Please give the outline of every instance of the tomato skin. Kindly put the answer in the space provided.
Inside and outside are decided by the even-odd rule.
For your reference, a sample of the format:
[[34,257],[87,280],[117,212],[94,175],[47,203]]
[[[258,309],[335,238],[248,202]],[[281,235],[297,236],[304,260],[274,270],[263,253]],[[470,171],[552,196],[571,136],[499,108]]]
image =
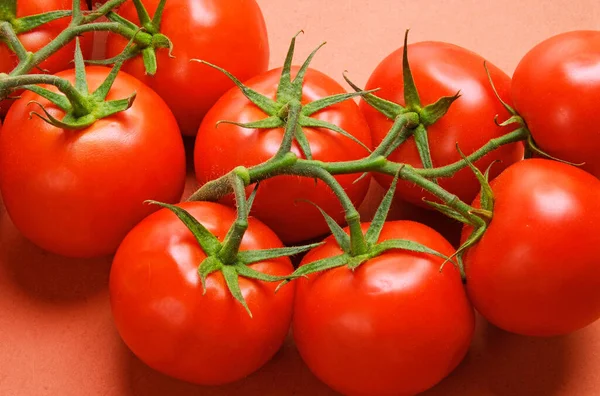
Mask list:
[[[146,75],[141,56],[125,63],[122,69],[133,75],[155,90],[167,103],[175,115],[184,135],[194,136],[205,114],[212,106],[233,84],[228,78],[218,71],[189,60],[201,59],[224,68],[243,81],[267,70],[269,59],[269,45],[265,23],[260,9],[255,0],[233,0],[225,2],[221,0],[169,0],[165,7],[160,31],[172,40],[174,47],[173,54],[176,58],[169,58],[167,49],[157,50],[158,70],[155,76]],[[109,34],[107,42],[107,57],[119,55],[128,41],[117,34]],[[120,6],[119,14],[124,17],[139,24],[133,1]],[[160,0],[147,0],[143,3],[152,16]]]
[[[507,331],[532,336],[550,336],[566,334],[582,328],[600,317],[600,237],[596,228],[600,221],[600,181],[582,170],[557,162],[540,159],[530,159],[518,163],[510,167],[491,183],[495,196],[494,216],[483,238],[467,252],[465,260],[468,294],[476,309],[493,324]],[[471,230],[466,227],[463,233],[463,241]]]
[[[70,17],[65,17],[43,25],[30,31],[18,35],[19,39],[27,50],[34,53],[46,45],[65,29],[70,22]],[[70,10],[72,6],[72,0],[58,0],[28,1],[17,1],[17,17],[23,17],[56,10]],[[53,74],[72,67],[73,55],[75,48],[75,39],[40,64],[39,68],[47,70],[49,74]],[[18,59],[5,43],[0,40],[0,73],[9,73],[18,65]],[[91,55],[93,34],[85,34],[80,37],[80,43],[84,59],[88,59]],[[0,104],[0,114],[5,115],[13,100],[2,100]],[[82,2],[81,9],[88,10],[87,5]],[[35,69],[31,73],[37,73],[40,71]],[[18,91],[12,95],[19,95]]]
[[[122,239],[132,227],[157,208],[143,203],[147,198],[167,202],[177,202],[182,195],[185,181],[185,153],[182,139],[174,117],[164,102],[150,89],[134,78],[121,72],[108,95],[108,100],[127,98],[134,90],[138,94],[131,109],[100,120],[88,128],[72,131],[57,128],[36,117],[30,117],[30,111],[40,111],[28,102],[34,100],[42,103],[51,114],[61,119],[64,112],[38,95],[27,92],[10,108],[0,135],[0,187],[8,213],[19,231],[37,245],[50,252],[73,257],[94,257],[114,253]],[[86,67],[90,90],[97,88],[111,70],[103,67]],[[74,70],[68,70],[56,74],[73,82]]]
[[516,110],[525,120],[537,145],[548,154],[573,163],[585,163],[582,168],[600,178],[600,161],[597,154],[600,149],[600,115],[597,110],[597,101],[600,94],[600,31],[571,31],[554,36],[538,44],[525,55],[517,66],[513,76],[512,95]]
[[[283,128],[254,130],[227,124],[215,124],[221,120],[244,122],[256,121],[267,117],[260,109],[245,98],[238,88],[233,88],[220,99],[206,116],[198,132],[195,145],[194,160],[197,180],[202,185],[225,174],[239,165],[250,167],[266,161],[274,156],[279,148],[284,134]],[[299,200],[309,200],[317,204],[339,222],[344,221],[344,213],[339,202],[331,190],[322,182],[315,183],[314,179],[297,176],[278,176],[261,182],[252,210],[253,214],[275,231],[286,244],[295,243],[323,235],[329,231],[319,211],[311,205]],[[332,161],[355,160],[367,156],[368,152],[358,144],[338,133],[320,128],[303,128],[315,160]],[[345,101],[316,113],[313,118],[326,121],[337,125],[364,143],[367,147],[371,147],[371,136],[367,125],[356,104],[351,101]],[[302,102],[307,103],[330,95],[344,92],[343,88],[331,78],[313,69],[308,69],[305,79]],[[246,85],[274,100],[282,69],[275,69],[249,80]],[[367,177],[353,184],[360,174],[335,176],[357,207],[363,201],[371,179]],[[294,140],[292,150],[298,157],[304,157]],[[296,75],[298,68],[293,67],[292,78]],[[228,198],[229,205],[234,202]]]
[[[206,256],[189,230],[172,212],[163,209],[146,218],[128,234],[116,254],[110,274],[110,294],[112,310],[117,328],[125,342],[139,358],[154,369],[179,379],[203,385],[217,385],[241,379],[258,369],[269,360],[281,346],[288,332],[292,314],[294,287],[287,285],[274,294],[277,284],[240,278],[240,287],[253,315],[252,319],[239,302],[230,295],[220,271],[209,275],[206,282],[207,292],[204,296],[196,268]],[[206,202],[188,202],[178,205],[189,212],[222,241],[235,218],[235,211],[221,204]],[[261,222],[251,217],[240,250],[263,249],[283,246],[277,236]],[[294,270],[288,257],[250,265],[253,269],[272,275],[288,275]]]
[[[462,151],[467,155],[478,149],[492,139],[508,133],[510,129],[498,127],[493,120],[497,114],[500,120],[505,120],[510,116],[495,96],[483,66],[484,59],[475,53],[455,45],[438,42],[419,42],[408,46],[409,61],[413,75],[423,106],[433,103],[443,96],[453,96],[460,90],[461,97],[452,104],[447,114],[428,128],[428,137],[433,165],[438,167],[459,161],[461,157],[456,148],[457,143]],[[402,47],[389,55],[377,66],[366,85],[366,89],[382,88],[375,94],[385,99],[404,105],[404,92],[402,70]],[[460,171],[451,178],[438,179],[440,185],[464,201],[471,202],[479,190],[479,185],[472,171],[467,168]],[[523,157],[523,146],[520,142],[499,148],[478,161],[474,164],[483,171],[495,160],[503,161],[493,167],[489,177],[495,177],[500,171]],[[394,123],[362,100],[360,106],[370,126],[375,147],[383,140]],[[418,168],[423,168],[413,137],[412,136],[387,158],[397,162],[402,162]],[[412,183],[399,182],[396,196],[411,203],[429,208],[422,200],[423,196],[434,200],[432,195]],[[510,100],[510,77],[488,62],[490,73],[500,96],[506,101]],[[393,177],[376,174],[375,179],[387,189],[390,185]]]
[[[388,252],[363,264],[353,272],[344,266],[297,280],[293,325],[294,339],[302,357],[313,373],[332,388],[346,395],[413,395],[430,388],[447,376],[460,362],[466,354],[473,336],[475,323],[474,312],[466,296],[458,271],[450,263],[439,272],[443,260],[433,256],[396,250]],[[454,249],[442,236],[429,227],[410,221],[386,222],[379,241],[390,239],[408,239],[422,243],[446,255],[451,255]],[[329,236],[325,244],[308,253],[300,265],[342,253],[335,241]]]

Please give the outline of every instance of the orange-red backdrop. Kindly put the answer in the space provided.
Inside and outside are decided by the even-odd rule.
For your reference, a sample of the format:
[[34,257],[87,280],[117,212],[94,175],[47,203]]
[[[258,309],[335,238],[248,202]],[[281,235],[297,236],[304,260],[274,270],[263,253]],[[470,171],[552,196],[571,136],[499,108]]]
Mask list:
[[[266,367],[246,380],[221,388],[202,388],[169,379],[153,371],[137,360],[122,343],[112,323],[108,302],[107,279],[110,264],[108,260],[83,261],[67,260],[44,253],[23,239],[14,228],[0,203],[0,396],[69,396],[92,395],[114,396],[243,395],[334,395],[331,391],[310,374],[290,342]],[[346,69],[357,83],[364,85],[370,72],[385,55],[399,46],[405,29],[411,28],[410,41],[441,40],[464,46],[479,53],[511,74],[520,57],[537,42],[556,33],[574,29],[599,28],[600,4],[597,0],[433,0],[413,1],[381,0],[259,0],[267,21],[272,50],[272,66],[280,65],[292,35],[302,28],[307,33],[299,38],[296,60],[301,61],[320,41],[329,41],[315,60],[314,66],[342,81],[341,74]],[[533,339],[510,335],[479,321],[476,339],[465,361],[452,375],[426,395],[497,396],[597,396],[600,385],[600,322],[568,337],[549,339]]]

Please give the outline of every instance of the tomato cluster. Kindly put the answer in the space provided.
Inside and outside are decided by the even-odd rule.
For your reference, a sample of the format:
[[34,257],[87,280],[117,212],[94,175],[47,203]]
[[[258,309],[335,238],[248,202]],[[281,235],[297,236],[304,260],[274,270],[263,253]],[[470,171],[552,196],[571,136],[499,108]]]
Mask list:
[[[312,372],[333,389],[347,395],[413,395],[435,386],[459,365],[467,353],[474,334],[476,312],[502,330],[529,336],[557,336],[577,331],[600,318],[600,208],[599,117],[595,102],[600,94],[600,31],[573,31],[547,39],[524,56],[512,78],[474,52],[443,42],[406,43],[377,64],[363,92],[348,79],[354,93],[308,65],[292,66],[294,39],[284,65],[268,71],[269,49],[265,21],[255,0],[235,0],[235,6],[219,0],[127,0],[107,18],[126,27],[141,26],[131,37],[113,27],[104,49],[114,68],[82,64],[91,55],[91,33],[68,43],[38,65],[56,78],[36,88],[26,84],[20,98],[1,101],[7,110],[0,133],[0,193],[14,227],[35,244],[53,254],[86,258],[114,255],[109,285],[114,322],[125,343],[146,365],[176,378],[203,385],[219,385],[247,377],[273,357],[291,330],[298,351]],[[448,242],[439,223],[388,217],[389,206],[437,209],[455,221],[457,247]],[[70,26],[66,16],[44,24],[16,35],[26,50],[35,54]],[[39,3],[19,1],[14,18],[70,8],[72,1],[58,0]],[[187,175],[184,135],[194,138],[192,170],[200,189],[186,202],[181,202]],[[23,64],[15,47],[0,45],[0,71],[7,73]],[[374,213],[363,205],[361,222],[358,211],[374,182],[389,190]],[[76,69],[69,68],[74,50]],[[289,246],[319,241],[299,248]]]

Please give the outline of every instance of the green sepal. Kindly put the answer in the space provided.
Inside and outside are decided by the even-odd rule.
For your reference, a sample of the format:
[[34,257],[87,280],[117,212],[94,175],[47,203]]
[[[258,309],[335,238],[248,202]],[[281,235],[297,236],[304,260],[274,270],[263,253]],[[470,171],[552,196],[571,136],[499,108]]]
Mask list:
[[302,114],[306,116],[314,115],[313,114],[326,108],[345,101],[359,96],[363,96],[369,93],[378,91],[378,88],[373,90],[365,91],[360,91],[349,93],[336,94],[320,99],[316,100],[305,105],[302,109]]
[[141,54],[142,52],[142,57],[145,69],[145,73],[152,76],[156,74],[158,66],[157,61],[156,53],[154,47],[149,47],[142,49]]
[[349,257],[347,265],[350,270],[354,271],[362,264],[370,259],[370,257],[366,255],[359,255],[361,256]]
[[37,104],[45,115],[43,115],[34,111],[30,112],[30,119],[32,116],[36,116],[46,122],[58,128],[69,130],[72,129],[78,129],[85,128],[93,124],[96,120],[93,114],[89,114],[85,116],[76,118],[70,117],[68,113],[63,119],[64,120],[59,120],[50,114],[45,108],[42,104],[36,101],[31,101],[27,104]]
[[[32,30],[45,24],[62,18],[67,17],[72,15],[72,10],[58,10],[56,11],[51,11],[39,14],[21,17],[13,20],[11,23],[16,34],[21,34]],[[28,1],[26,0],[20,0],[23,1]]]
[[296,279],[302,277],[306,277],[313,273],[320,272],[339,267],[346,265],[349,261],[350,257],[345,253],[344,253],[337,256],[325,258],[308,264],[303,265],[297,268],[287,279],[279,285],[277,289],[281,288],[283,284],[287,283],[291,280]]
[[264,119],[252,122],[244,123],[240,123],[232,121],[225,120],[221,120],[216,123],[217,128],[221,124],[229,124],[249,129],[269,129],[281,127],[285,125],[284,121],[278,116],[271,116]]
[[409,240],[395,239],[391,239],[382,242],[376,245],[372,249],[371,256],[374,257],[378,256],[390,250],[394,250],[396,249],[409,251],[419,253],[431,254],[449,261],[452,261],[451,258],[428,247],[420,243],[413,241]]
[[309,141],[308,140],[304,132],[300,126],[298,125],[295,129],[294,135],[293,135],[300,148],[301,151],[304,155],[307,160],[311,160],[313,159]]
[[189,60],[192,61],[207,65],[223,73],[239,88],[246,97],[249,100],[257,106],[264,112],[269,115],[273,115],[277,114],[280,108],[277,103],[252,89],[246,86],[238,79],[226,70],[220,67],[199,59],[193,59]]
[[246,264],[239,264],[235,265],[236,270],[239,276],[241,276],[245,278],[257,280],[265,282],[279,282],[287,279],[287,276],[276,276],[263,273],[245,265]]
[[168,209],[176,215],[186,226],[194,236],[201,247],[207,255],[215,255],[221,248],[221,244],[216,237],[188,212],[182,208],[177,206],[152,200],[148,200],[146,203],[154,204]]
[[398,174],[396,174],[389,189],[386,193],[374,216],[368,229],[365,235],[365,238],[368,245],[373,245],[376,243],[385,224],[393,199],[397,185],[398,179]]
[[242,251],[238,252],[238,260],[245,264],[250,264],[262,261],[265,261],[278,258],[291,256],[311,250],[323,244],[322,242],[303,246],[293,247],[287,247],[267,249],[262,250]]
[[229,265],[224,265],[221,270],[226,283],[229,290],[232,295],[245,309],[250,317],[252,317],[252,314],[242,293],[240,288],[238,275],[237,268],[233,266]]
[[471,221],[466,218],[461,214],[452,208],[445,204],[442,204],[424,199],[423,201],[439,212],[447,216],[464,224],[472,225]]
[[463,152],[462,152],[457,143],[456,148],[462,158],[472,171],[475,175],[481,186],[480,196],[481,208],[489,212],[493,212],[494,204],[494,195],[488,180],[489,170],[494,163],[490,164],[487,171],[486,169],[485,175],[476,167],[474,165]]
[[305,116],[301,114],[298,121],[300,126],[304,127],[319,128],[323,128],[331,130],[338,133],[351,140],[358,144],[370,153],[371,149],[358,139],[346,131],[339,127],[333,124],[317,119]]
[[528,149],[537,154],[545,158],[566,164],[573,166],[579,167],[585,165],[585,162],[579,163],[575,163],[564,160],[553,156],[545,152],[539,148],[533,139],[530,133],[526,142]]
[[0,2],[0,19],[7,21],[9,21],[15,18],[16,18],[17,8],[17,0],[5,0]]
[[407,128],[403,128],[398,136],[395,140],[382,154],[386,158],[390,155],[401,145],[411,136],[414,134],[415,130],[413,129]]
[[166,0],[160,0],[159,4],[158,4],[154,15],[151,22],[152,22],[153,27],[158,31],[160,28],[162,21],[163,14],[166,3]]
[[[392,120],[396,119],[399,115],[405,113],[407,110],[402,106],[398,104],[378,97],[370,93],[364,94],[366,95],[361,95],[363,100],[364,100],[372,107],[384,115],[388,118]],[[343,77],[348,84],[357,92],[365,92],[355,84],[347,77],[348,76],[344,72]]]
[[60,94],[41,87],[36,85],[27,85],[22,87],[22,88],[33,92],[47,99],[56,105],[64,111],[68,111],[71,109],[71,105],[66,97],[66,96]]
[[422,124],[426,127],[434,124],[447,113],[451,106],[460,96],[460,91],[452,96],[446,96],[439,99],[434,103],[426,106],[420,111],[419,116]]
[[105,100],[117,77],[122,65],[122,61],[118,61],[113,67],[106,78],[98,88],[92,93],[92,97],[97,101],[103,101]]
[[79,38],[77,36],[76,40],[75,59],[74,57],[75,69],[75,89],[81,93],[81,94],[86,95],[89,93],[87,81],[86,71],[80,44]]
[[408,56],[408,36],[409,30],[406,30],[404,38],[403,55],[403,71],[404,97],[405,105],[407,109],[412,110],[419,112],[421,108],[421,103],[418,91],[416,87],[410,67]]
[[128,98],[102,102],[95,108],[93,112],[94,118],[94,122],[99,119],[105,118],[114,114],[128,110],[133,104],[135,100],[137,93],[133,92]]
[[487,76],[494,94],[499,101],[502,105],[507,111],[507,112],[513,116],[518,116],[518,113],[500,97],[500,96],[491,77],[491,75],[487,66],[487,62],[485,60],[483,64]]
[[302,200],[312,205],[320,211],[337,243],[344,252],[349,254],[351,246],[351,241],[350,237],[336,221],[319,206],[313,202],[306,200]]
[[315,49],[311,52],[300,68],[296,76],[292,82],[292,88],[294,93],[299,97],[302,93],[302,88],[305,76],[309,66],[317,52],[327,43],[323,42]]
[[204,296],[206,293],[206,280],[208,276],[212,273],[220,270],[223,268],[223,264],[216,257],[212,256],[208,256],[207,258],[202,261],[198,268],[198,274],[200,278]]
[[282,69],[280,78],[279,83],[276,94],[276,100],[286,102],[292,99],[293,93],[291,77],[291,70],[295,48],[295,45],[297,36],[304,32],[301,29],[292,39],[290,45],[288,48]]
[[132,0],[135,6],[138,18],[141,26],[145,28],[148,32],[152,33],[156,33],[155,28],[149,15],[141,0]]
[[444,262],[439,270],[442,270],[446,262],[451,261],[451,259],[455,257],[458,258],[458,263],[456,264],[459,269],[463,282],[466,281],[466,276],[462,258],[463,255],[466,250],[475,245],[484,235],[487,229],[487,225],[485,225],[475,229],[467,239],[459,248],[453,255],[453,256]]

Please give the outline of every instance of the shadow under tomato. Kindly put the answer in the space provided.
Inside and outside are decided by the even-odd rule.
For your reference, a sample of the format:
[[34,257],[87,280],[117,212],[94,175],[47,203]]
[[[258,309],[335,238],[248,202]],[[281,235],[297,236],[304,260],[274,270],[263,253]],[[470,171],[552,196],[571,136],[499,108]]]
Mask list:
[[200,386],[177,380],[157,372],[142,362],[123,344],[128,383],[123,387],[124,391],[123,396],[193,396],[203,395],[220,396],[231,396],[235,395],[254,396],[280,396],[284,395],[313,396],[334,396],[338,394],[319,381],[309,370],[303,362],[293,343],[291,334],[278,353],[261,369],[242,380],[230,384],[219,386]]
[[509,333],[497,328],[478,316],[477,331],[474,342],[466,358],[452,374],[430,391],[423,393],[424,396],[437,396],[458,395],[457,390],[461,389],[460,396],[553,396],[566,384],[568,364],[566,354],[569,347],[569,337],[541,338],[527,337]]
[[22,236],[12,223],[2,206],[0,214],[0,264],[2,273],[11,278],[12,284],[17,286],[30,297],[35,299],[58,304],[84,300],[106,289],[108,283],[111,261],[110,257],[95,259],[71,259],[49,253],[39,248]]

